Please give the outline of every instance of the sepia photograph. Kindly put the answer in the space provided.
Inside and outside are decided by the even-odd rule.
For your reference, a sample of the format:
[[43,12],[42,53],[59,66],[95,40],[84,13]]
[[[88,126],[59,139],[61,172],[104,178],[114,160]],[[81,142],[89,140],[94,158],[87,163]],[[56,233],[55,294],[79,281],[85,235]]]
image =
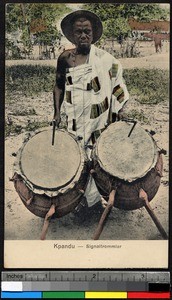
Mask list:
[[161,256],[168,260],[169,205],[169,137],[170,41],[170,4],[152,2],[148,3],[13,3],[5,5],[5,171],[5,197],[4,201],[5,215],[4,233],[7,252],[9,257],[11,252],[8,242],[15,247],[18,242],[41,242],[42,248],[49,241],[55,241],[58,249],[66,245],[75,248],[75,243],[85,248],[120,248],[135,241],[149,248],[149,242],[154,245],[152,249],[157,249],[156,243],[165,243],[165,252],[159,250]]

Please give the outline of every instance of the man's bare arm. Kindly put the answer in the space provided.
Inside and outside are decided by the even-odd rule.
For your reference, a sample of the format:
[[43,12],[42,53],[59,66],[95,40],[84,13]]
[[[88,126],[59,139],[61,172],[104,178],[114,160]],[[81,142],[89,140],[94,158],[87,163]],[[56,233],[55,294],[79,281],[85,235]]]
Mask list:
[[57,64],[56,83],[54,87],[53,93],[54,107],[54,118],[56,121],[58,125],[60,121],[60,108],[63,101],[64,95],[65,86],[66,74],[66,68],[70,67],[69,66],[66,59],[66,51],[59,56]]
[[60,108],[63,101],[63,97],[64,93],[63,90],[58,87],[57,84],[54,87],[53,93],[54,107],[54,121],[55,119],[58,125],[60,121]]

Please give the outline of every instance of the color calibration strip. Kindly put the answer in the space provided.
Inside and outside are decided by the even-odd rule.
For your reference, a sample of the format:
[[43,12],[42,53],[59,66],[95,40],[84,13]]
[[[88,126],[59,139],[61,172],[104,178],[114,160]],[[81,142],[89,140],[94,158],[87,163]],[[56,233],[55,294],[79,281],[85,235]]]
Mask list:
[[45,299],[47,298],[52,299],[50,298],[60,299],[64,298],[69,299],[162,299],[170,299],[170,292],[164,292],[166,293],[160,292],[157,293],[153,292],[1,292],[1,299],[5,298],[8,299],[14,298],[18,299],[23,298],[23,299],[27,298],[32,299]]
[[[128,284],[128,288],[132,291],[114,291],[115,284],[111,282],[108,284],[103,282],[99,283],[93,282],[55,282],[17,282],[12,282],[9,281],[1,283],[1,299],[5,298],[7,299],[14,298],[18,299],[22,298],[39,299],[53,298],[84,299],[102,299],[100,298],[109,299],[170,299],[170,284],[148,284],[149,291],[144,292],[140,290],[141,284],[138,289],[138,283],[133,284],[133,283]],[[105,284],[107,285],[105,289]],[[109,291],[108,286],[110,289]]]
[[29,272],[1,272],[1,298],[11,299],[12,298],[18,299],[23,298],[38,299],[47,298],[61,299],[59,298],[74,299],[102,299],[100,298],[109,299],[170,299],[170,272],[130,272],[126,271],[122,272],[115,271],[111,272],[107,271],[61,271],[52,271],[50,272],[44,271]]

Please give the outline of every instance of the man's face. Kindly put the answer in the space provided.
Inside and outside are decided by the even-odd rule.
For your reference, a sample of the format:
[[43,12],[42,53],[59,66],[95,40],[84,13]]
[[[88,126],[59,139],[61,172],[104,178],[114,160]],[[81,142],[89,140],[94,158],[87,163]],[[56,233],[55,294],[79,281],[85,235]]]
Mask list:
[[73,26],[73,30],[75,45],[76,45],[79,50],[80,48],[81,53],[86,51],[90,49],[90,46],[93,40],[93,33],[92,26],[90,21],[82,18],[79,19],[74,22]]

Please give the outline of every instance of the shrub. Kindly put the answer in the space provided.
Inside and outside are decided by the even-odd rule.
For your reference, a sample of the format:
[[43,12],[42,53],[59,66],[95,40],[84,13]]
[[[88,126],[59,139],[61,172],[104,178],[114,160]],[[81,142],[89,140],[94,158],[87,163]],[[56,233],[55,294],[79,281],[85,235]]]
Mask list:
[[31,123],[29,123],[25,126],[15,124],[9,125],[10,124],[5,124],[5,137],[9,136],[10,134],[17,135],[21,133],[22,133],[23,129],[25,131],[34,131],[40,128],[47,127],[49,126],[48,120],[46,123],[46,121],[38,122],[40,121],[36,122],[38,121],[34,121]]
[[[124,78],[129,92],[131,96],[135,95],[140,103],[145,104],[156,104],[165,101],[169,100],[169,70],[151,69],[143,69],[135,68],[133,69],[128,69],[124,70]],[[44,92],[52,92],[55,81],[55,74],[56,70],[55,67],[50,66],[32,65],[14,65],[6,68],[6,91],[7,99],[13,92],[22,92],[22,94],[26,96],[30,96]]]
[[139,123],[150,124],[149,120],[144,114],[144,113],[135,109],[131,110],[128,114],[127,112],[128,118],[131,118],[135,120],[141,122]]
[[18,110],[17,110],[11,114],[15,115],[13,116],[28,116],[29,114],[29,116],[33,115],[37,115],[37,114],[34,108],[30,108],[32,109]]
[[28,123],[26,127],[25,128],[26,131],[34,131],[40,128],[46,127],[49,126],[48,120],[47,122],[45,121],[39,122],[35,121],[31,123]]
[[136,69],[130,69],[124,70],[124,79],[125,79],[128,90],[131,96],[136,95],[137,97],[138,102],[142,104],[157,104],[163,101],[169,101],[169,71],[167,70],[153,69],[140,69],[134,68]]
[[55,68],[51,66],[29,65],[14,65],[9,67],[7,65],[5,75],[6,73],[5,79],[7,96],[9,94],[7,93],[17,92],[21,92],[26,96],[30,96],[44,92],[48,92],[53,90],[53,86],[55,81]]

